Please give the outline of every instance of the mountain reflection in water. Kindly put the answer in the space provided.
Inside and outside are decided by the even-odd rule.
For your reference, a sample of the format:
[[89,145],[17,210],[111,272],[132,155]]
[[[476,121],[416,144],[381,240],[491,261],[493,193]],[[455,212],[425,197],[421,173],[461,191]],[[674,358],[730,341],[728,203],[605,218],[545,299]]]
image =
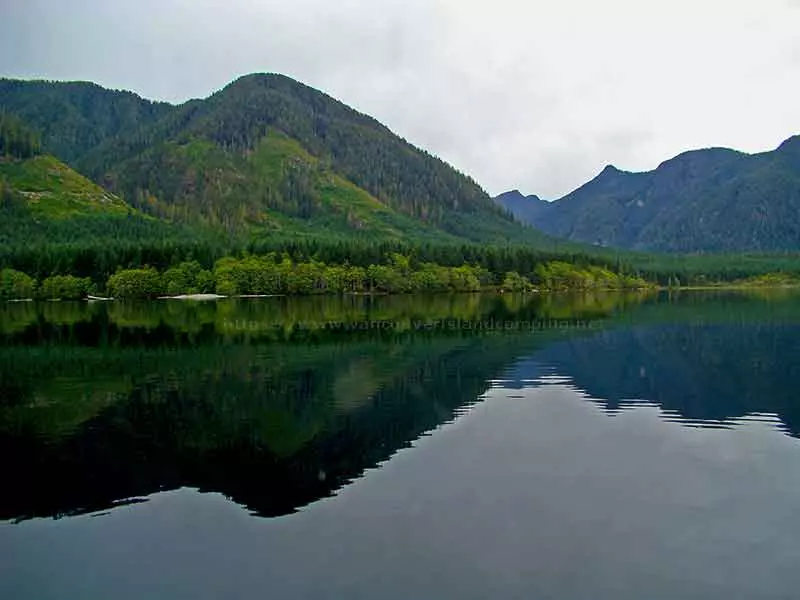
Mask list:
[[[0,497],[0,519],[64,516],[108,509],[161,491],[187,487],[220,493],[262,518],[288,514],[331,494],[476,404],[493,385],[513,390],[556,382],[576,388],[610,415],[645,405],[660,407],[662,420],[704,427],[733,427],[750,420],[763,420],[794,437],[800,433],[800,410],[795,391],[800,380],[800,303],[796,298],[689,294],[676,296],[440,296],[436,297],[276,299],[209,303],[92,304],[53,303],[0,306],[0,454],[5,490]],[[474,327],[478,322],[525,323],[524,327]]]

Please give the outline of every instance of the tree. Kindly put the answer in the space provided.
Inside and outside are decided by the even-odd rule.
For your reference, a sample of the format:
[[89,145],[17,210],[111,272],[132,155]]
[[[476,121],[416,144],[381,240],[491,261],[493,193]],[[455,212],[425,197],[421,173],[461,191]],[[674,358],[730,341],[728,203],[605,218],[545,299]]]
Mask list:
[[167,270],[162,276],[162,284],[166,293],[170,295],[190,294],[199,293],[199,288],[198,278],[203,270],[199,262],[195,261],[187,261],[180,264]]
[[521,276],[517,271],[511,271],[506,274],[501,286],[501,290],[511,292],[525,292],[530,291],[533,287],[529,280],[525,277]]
[[11,269],[3,269],[0,273],[0,298],[5,299],[26,299],[33,298],[35,293],[36,283],[34,279],[22,272]]
[[39,295],[43,298],[48,299],[74,300],[83,299],[88,293],[91,286],[91,280],[88,278],[80,278],[70,275],[50,276],[42,281]]
[[119,271],[110,277],[107,284],[108,293],[114,297],[123,298],[151,298],[156,297],[164,293],[163,283],[162,278],[154,268],[145,268],[141,269],[131,269]]
[[4,156],[22,159],[29,158],[40,153],[40,145],[38,136],[24,125],[21,120],[14,116],[0,112],[0,156]]

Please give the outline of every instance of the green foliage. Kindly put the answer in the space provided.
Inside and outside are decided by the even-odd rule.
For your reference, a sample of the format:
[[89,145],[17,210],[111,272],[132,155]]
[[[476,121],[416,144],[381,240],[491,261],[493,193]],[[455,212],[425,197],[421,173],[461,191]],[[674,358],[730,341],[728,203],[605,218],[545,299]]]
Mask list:
[[214,291],[214,280],[213,275],[210,271],[203,269],[200,263],[196,261],[187,261],[169,269],[162,275],[162,285],[167,295],[175,295],[205,293],[209,293]]
[[[163,291],[257,290],[261,293],[317,293],[329,290],[379,291],[472,289],[476,285],[503,286],[505,274],[514,271],[540,288],[601,288],[640,285],[640,279],[676,286],[735,281],[772,272],[800,273],[800,256],[790,254],[665,256],[586,247],[546,238],[513,222],[473,181],[394,135],[382,125],[315,90],[279,75],[256,75],[243,78],[208,99],[175,106],[148,102],[131,93],[110,91],[91,84],[0,80],[0,109],[18,116],[41,133],[43,147],[124,196],[129,205],[46,154],[23,160],[0,160],[0,268],[11,267],[41,279],[57,273],[90,278],[101,287],[116,270],[151,265],[164,274],[183,262],[198,261],[202,270],[169,272]],[[797,212],[790,210],[797,191],[798,138],[760,159],[748,156],[748,176],[737,177],[744,195],[771,199],[735,219],[780,243],[800,238],[793,229]],[[620,221],[614,199],[626,198],[623,209],[649,215],[651,198],[639,195],[641,178],[609,169],[586,191],[598,191],[608,209],[577,210],[584,226],[602,230]],[[712,170],[726,182],[739,167],[743,154],[724,152],[692,153],[658,171],[682,190],[681,168],[691,184]],[[272,253],[302,267],[283,274],[277,266],[238,266],[219,277],[210,271],[222,257],[266,256]],[[675,237],[675,230],[649,228],[647,240]],[[572,266],[536,273],[537,266],[555,261]],[[384,259],[394,253],[409,258],[409,268]],[[251,274],[253,270],[284,276],[280,283]],[[722,196],[704,186],[716,206]],[[464,266],[475,269],[472,273],[450,271]],[[684,223],[691,234],[699,226]]]
[[453,290],[466,292],[469,291],[477,291],[481,289],[480,275],[481,271],[479,267],[475,267],[470,265],[464,265],[450,269],[450,285]]
[[43,151],[57,156],[70,164],[104,140],[116,138],[124,132],[132,132],[153,122],[174,108],[167,104],[151,102],[131,93],[104,89],[92,83],[77,82],[29,81],[0,79],[0,107],[7,112],[17,115],[26,123],[41,132]]
[[22,121],[18,118],[0,111],[0,157],[23,159],[30,158],[40,153],[40,142],[38,136],[32,131],[24,125]]
[[105,90],[94,85],[0,80],[0,104],[42,131],[43,147],[124,197],[129,204],[151,215],[240,235],[298,235],[320,237],[336,235],[362,238],[452,242],[455,238],[503,242],[510,240],[540,245],[547,242],[537,231],[515,224],[476,183],[437,158],[415,148],[372,119],[311,88],[280,75],[253,75],[244,77],[209,98],[176,106],[150,103],[130,93]]
[[749,278],[739,282],[742,286],[763,287],[794,287],[800,285],[800,274],[777,273],[771,273]]
[[75,300],[85,298],[92,286],[92,281],[88,278],[80,278],[70,275],[57,275],[46,278],[42,282],[39,291],[39,297],[46,299]]
[[12,269],[2,269],[0,272],[0,299],[6,300],[13,299],[26,299],[33,298],[36,290],[36,284],[35,280],[26,274]]
[[511,292],[525,292],[532,291],[533,287],[530,281],[515,271],[507,272],[501,286],[501,290]]
[[63,218],[97,214],[125,216],[131,212],[131,208],[120,199],[104,190],[53,157],[41,155],[25,160],[0,161],[0,179],[2,183],[0,194],[0,211],[14,199],[9,196],[14,191],[18,197],[26,199],[24,203],[29,212],[28,218],[64,219]]
[[[437,159],[417,150],[372,119],[358,113],[325,95],[285,77],[274,75],[254,75],[242,78],[207,100],[178,107],[148,130],[134,134],[139,138],[147,138],[147,144],[108,143],[81,162],[91,172],[99,175],[98,166],[105,172],[110,167],[108,156],[118,155],[117,164],[124,165],[120,172],[124,179],[130,167],[145,168],[152,175],[146,183],[149,190],[161,189],[163,201],[172,202],[183,180],[168,180],[158,169],[167,154],[175,155],[169,144],[212,143],[207,152],[232,170],[243,164],[238,158],[244,154],[254,157],[254,165],[266,179],[279,184],[271,187],[266,196],[283,196],[286,203],[296,201],[296,211],[301,216],[309,217],[321,199],[321,190],[314,191],[314,160],[304,160],[306,154],[322,161],[323,169],[350,181],[385,205],[405,214],[425,221],[444,224],[447,213],[453,210],[479,213],[488,218],[506,220],[476,184]],[[280,136],[289,137],[296,148],[281,148]],[[299,158],[288,162],[284,160],[286,152]]]
[[218,293],[228,295],[254,294],[265,295],[281,294],[304,295],[316,293],[327,293],[358,292],[364,290],[365,274],[364,269],[347,265],[327,265],[318,261],[302,262],[293,262],[288,256],[278,259],[274,253],[266,256],[246,256],[240,260],[230,257],[217,261],[214,271]]
[[800,275],[800,253],[683,255],[663,254],[625,254],[615,253],[608,256],[610,262],[615,262],[649,280],[655,281],[667,287],[672,279],[672,285],[695,286],[726,282],[731,283],[772,273],[785,273],[789,275]]
[[121,270],[110,277],[107,284],[107,290],[110,295],[116,298],[153,298],[164,294],[164,287],[162,277],[155,268],[143,268],[141,269],[135,269]]
[[225,295],[252,294],[261,294],[266,295],[283,293],[288,287],[288,275],[293,267],[290,260],[277,261],[274,253],[263,257],[253,256],[247,256],[241,259],[226,257],[217,262],[214,269],[214,275],[217,293]]
[[214,271],[218,293],[226,295],[255,294],[279,294],[302,295],[322,293],[400,293],[453,291],[460,292],[480,290],[483,271],[480,267],[466,265],[447,267],[426,263],[413,266],[410,257],[393,252],[384,263],[369,265],[365,268],[351,265],[329,265],[318,261],[296,262],[285,256],[279,260],[274,253],[266,256],[246,256],[240,259],[228,257],[217,262]]
[[6,176],[0,174],[0,214],[7,216],[19,215],[25,208],[25,204],[14,191]]
[[634,276],[615,273],[607,269],[597,266],[589,266],[582,268],[575,265],[559,261],[539,264],[534,271],[537,285],[542,288],[552,290],[620,289],[629,288],[643,288],[649,285],[644,279]]
[[403,276],[403,274],[389,265],[370,265],[366,271],[367,279],[369,283],[369,288],[371,291],[390,292],[394,290],[405,291],[410,287],[411,281]]

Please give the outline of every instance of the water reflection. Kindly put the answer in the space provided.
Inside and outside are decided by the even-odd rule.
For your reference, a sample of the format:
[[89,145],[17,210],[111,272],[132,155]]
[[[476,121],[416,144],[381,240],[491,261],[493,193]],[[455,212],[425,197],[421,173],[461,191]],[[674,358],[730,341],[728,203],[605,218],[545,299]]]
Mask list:
[[187,486],[221,493],[260,516],[284,515],[332,493],[431,430],[453,420],[495,384],[513,389],[558,383],[578,388],[611,415],[642,405],[659,406],[665,419],[703,427],[726,427],[761,419],[798,435],[800,420],[796,398],[800,304],[793,295],[783,298],[696,294],[677,296],[498,296],[480,295],[380,298],[309,298],[193,303],[105,304],[48,303],[0,306],[0,455],[5,491],[0,497],[0,519],[60,516],[103,510],[158,492]]
[[[185,486],[219,491],[261,516],[283,515],[327,495],[453,416],[487,389],[486,381],[530,344],[531,334],[544,341],[590,325],[586,319],[559,320],[560,329],[542,330],[549,313],[539,300],[470,295],[423,298],[328,298],[260,300],[212,303],[98,304],[58,303],[4,307],[0,314],[4,342],[0,352],[0,454],[9,493],[0,496],[0,519],[67,515],[110,508],[124,499]],[[574,314],[594,316],[599,313],[592,298],[582,298]],[[539,325],[522,331],[494,325],[513,321]]]
[[610,415],[648,405],[661,409],[664,420],[702,428],[727,428],[756,421],[766,423],[794,437],[800,436],[800,398],[797,391],[800,380],[800,322],[773,321],[750,323],[738,319],[721,325],[697,323],[642,326],[601,332],[595,335],[555,343],[537,353],[533,359],[518,365],[512,377],[520,382],[534,380],[543,372],[563,377]]

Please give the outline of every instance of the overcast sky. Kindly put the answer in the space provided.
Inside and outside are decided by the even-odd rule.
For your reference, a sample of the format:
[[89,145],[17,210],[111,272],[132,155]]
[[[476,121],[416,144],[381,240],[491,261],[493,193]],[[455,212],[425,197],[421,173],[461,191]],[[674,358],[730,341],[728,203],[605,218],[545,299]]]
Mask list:
[[108,87],[132,90],[148,98],[179,102],[194,97],[204,97],[239,76],[251,72],[280,72],[305,82],[384,122],[399,135],[439,156],[476,179],[492,194],[515,188],[553,199],[584,183],[609,163],[626,170],[647,170],[685,149],[722,145],[748,151],[770,150],[792,134],[800,133],[800,0],[484,0],[137,0],[0,0],[0,76],[94,81]]

